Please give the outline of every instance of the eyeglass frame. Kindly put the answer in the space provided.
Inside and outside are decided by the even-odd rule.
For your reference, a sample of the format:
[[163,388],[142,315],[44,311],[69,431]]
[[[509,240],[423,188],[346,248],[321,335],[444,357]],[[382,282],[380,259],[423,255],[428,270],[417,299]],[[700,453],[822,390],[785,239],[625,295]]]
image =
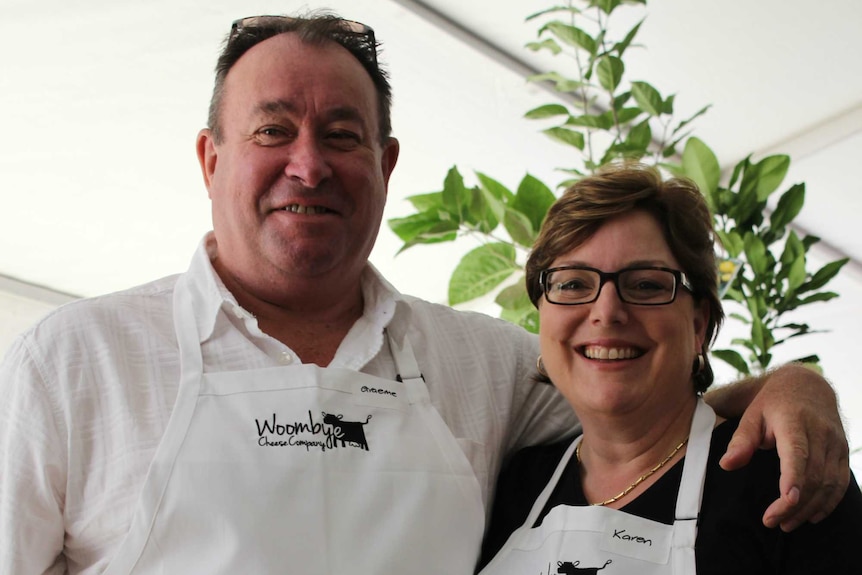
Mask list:
[[[550,268],[541,271],[538,278],[545,300],[552,305],[562,305],[567,306],[588,304],[597,301],[605,284],[611,281],[621,302],[632,305],[645,306],[659,306],[672,304],[676,299],[680,285],[694,296],[695,290],[687,275],[682,271],[670,268],[657,266],[634,266],[621,269],[614,272],[606,272],[592,267],[584,266],[569,265]],[[674,278],[673,292],[669,301],[658,303],[633,302],[626,299],[623,295],[618,282],[620,274],[639,270],[653,270],[671,273]],[[599,285],[594,297],[588,301],[576,302],[560,302],[552,301],[549,296],[550,286],[546,280],[552,273],[565,270],[581,270],[595,272],[599,277]]]
[[[246,29],[261,28],[277,28],[280,23],[288,24],[302,20],[294,17],[279,15],[261,15],[241,18],[232,22],[231,29],[227,41],[228,46]],[[374,31],[370,26],[360,22],[338,18],[339,23],[343,26],[342,33],[364,38],[367,43],[366,49],[373,59],[374,66],[379,67],[377,56],[377,44]]]

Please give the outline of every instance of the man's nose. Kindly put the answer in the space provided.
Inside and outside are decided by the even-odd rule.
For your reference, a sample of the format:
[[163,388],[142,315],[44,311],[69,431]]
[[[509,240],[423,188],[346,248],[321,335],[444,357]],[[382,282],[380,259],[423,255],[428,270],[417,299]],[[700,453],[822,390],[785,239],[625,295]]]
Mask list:
[[289,178],[298,180],[307,187],[312,188],[316,187],[323,181],[331,176],[332,170],[328,162],[323,146],[312,134],[306,133],[300,135],[288,148],[288,156],[284,171]]

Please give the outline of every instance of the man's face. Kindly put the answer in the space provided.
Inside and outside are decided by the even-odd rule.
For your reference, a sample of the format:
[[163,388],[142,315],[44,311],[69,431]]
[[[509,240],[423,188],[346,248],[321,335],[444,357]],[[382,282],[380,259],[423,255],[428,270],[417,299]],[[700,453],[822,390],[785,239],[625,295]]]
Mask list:
[[258,44],[241,57],[227,75],[220,113],[223,140],[216,144],[207,129],[198,137],[198,153],[212,204],[213,224],[218,246],[216,268],[249,290],[275,293],[294,282],[355,281],[371,251],[381,222],[389,177],[397,159],[399,145],[393,138],[384,147],[380,144],[376,91],[369,75],[348,51],[332,42],[319,47],[302,44],[294,34],[281,34]]

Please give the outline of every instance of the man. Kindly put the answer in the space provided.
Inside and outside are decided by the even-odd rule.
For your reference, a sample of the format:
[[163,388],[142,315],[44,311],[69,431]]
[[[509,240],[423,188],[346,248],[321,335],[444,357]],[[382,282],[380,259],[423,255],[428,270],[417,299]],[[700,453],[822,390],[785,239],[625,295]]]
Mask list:
[[[209,125],[198,137],[197,152],[212,205],[214,231],[205,237],[186,274],[62,308],[15,341],[0,370],[0,466],[0,571],[7,573],[470,573],[475,563],[494,480],[506,454],[523,445],[547,440],[575,430],[566,405],[551,388],[530,383],[537,355],[536,340],[521,329],[483,315],[461,313],[399,294],[366,262],[381,222],[389,177],[398,158],[398,142],[390,136],[388,81],[377,65],[374,33],[363,25],[323,16],[306,20],[258,16],[236,22],[218,64]],[[753,402],[729,465],[740,465],[760,442],[776,441],[786,458],[781,493],[766,520],[789,527],[830,510],[847,485],[847,449],[831,390],[821,378],[792,366],[776,373]],[[760,383],[750,382],[718,403],[740,413]]]

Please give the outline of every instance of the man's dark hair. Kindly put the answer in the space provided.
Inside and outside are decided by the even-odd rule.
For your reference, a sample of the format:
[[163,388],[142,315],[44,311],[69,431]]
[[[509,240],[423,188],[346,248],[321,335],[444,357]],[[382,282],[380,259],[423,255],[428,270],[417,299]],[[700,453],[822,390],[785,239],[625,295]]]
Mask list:
[[318,12],[301,17],[270,18],[261,16],[259,25],[243,26],[239,31],[233,32],[226,38],[215,68],[215,82],[208,115],[208,126],[216,143],[221,143],[223,136],[220,121],[221,103],[223,99],[227,74],[234,65],[249,49],[263,41],[280,34],[295,33],[303,43],[314,45],[322,45],[328,42],[335,42],[350,52],[370,75],[378,96],[379,136],[381,144],[385,144],[391,133],[391,89],[387,72],[380,67],[377,60],[378,43],[374,40],[373,31],[370,36],[359,34],[351,30],[350,23],[333,14]]

